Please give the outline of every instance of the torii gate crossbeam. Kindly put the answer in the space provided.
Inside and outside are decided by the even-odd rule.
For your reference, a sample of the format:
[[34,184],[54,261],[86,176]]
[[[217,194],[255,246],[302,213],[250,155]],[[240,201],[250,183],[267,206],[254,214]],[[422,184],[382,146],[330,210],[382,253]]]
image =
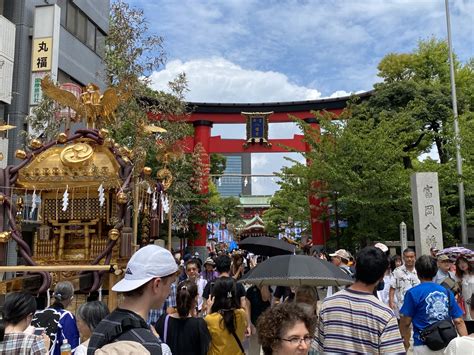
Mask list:
[[[197,145],[204,147],[203,162],[209,164],[211,153],[265,153],[288,152],[287,147],[300,152],[307,152],[311,149],[304,141],[304,135],[295,135],[289,139],[268,139],[268,144],[261,144],[257,143],[247,144],[247,139],[223,139],[219,136],[211,136],[211,131],[213,124],[239,124],[246,123],[246,118],[242,113],[254,113],[271,112],[268,123],[292,122],[291,115],[307,122],[315,129],[319,131],[319,122],[315,117],[314,112],[323,111],[330,112],[336,119],[344,110],[351,97],[334,98],[293,102],[267,103],[187,103],[190,113],[186,120],[194,126],[194,136],[187,139],[183,142],[185,151],[190,152],[195,151]],[[329,221],[321,221],[322,212],[321,201],[317,196],[307,196],[310,205],[312,237],[313,245],[324,245],[329,237]],[[197,225],[199,237],[191,243],[196,247],[206,247],[207,235],[206,225]],[[371,97],[372,91],[357,95],[363,100]],[[202,189],[202,193],[208,193],[207,179]]]

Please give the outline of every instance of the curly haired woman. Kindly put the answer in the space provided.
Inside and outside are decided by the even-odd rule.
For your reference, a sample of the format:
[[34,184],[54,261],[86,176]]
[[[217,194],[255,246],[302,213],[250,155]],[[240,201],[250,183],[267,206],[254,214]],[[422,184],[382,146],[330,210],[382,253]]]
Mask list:
[[260,317],[257,324],[258,337],[265,355],[280,355],[300,354],[304,355],[308,354],[315,333],[316,323],[315,319],[296,303],[285,302],[266,310]]

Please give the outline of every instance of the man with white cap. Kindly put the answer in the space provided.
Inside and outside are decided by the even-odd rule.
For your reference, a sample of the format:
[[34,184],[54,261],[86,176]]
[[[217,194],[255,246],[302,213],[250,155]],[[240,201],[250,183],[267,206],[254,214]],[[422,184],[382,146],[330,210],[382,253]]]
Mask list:
[[160,308],[170,291],[171,284],[175,281],[178,268],[171,253],[167,250],[156,245],[149,245],[140,249],[132,256],[127,265],[124,278],[111,288],[114,291],[123,293],[124,300],[122,304],[101,322],[95,329],[89,342],[88,355],[94,354],[95,350],[100,348],[107,344],[118,341],[130,341],[139,342],[152,354],[164,354],[160,340],[151,330],[146,321],[150,309]]
[[[350,253],[348,252],[344,249],[340,249],[335,252],[336,253],[329,254],[332,263],[337,266],[348,275],[352,277],[354,277],[354,273],[353,272],[348,265],[349,261],[351,257]],[[340,288],[336,287],[328,286],[327,296],[331,296],[331,295],[339,290],[339,289]],[[341,289],[343,288],[342,286]]]
[[344,249],[339,249],[334,253],[328,255],[331,257],[331,261],[332,263],[340,268],[346,273],[350,276],[353,277],[353,273],[348,265],[349,261],[351,257],[350,253],[348,252]]

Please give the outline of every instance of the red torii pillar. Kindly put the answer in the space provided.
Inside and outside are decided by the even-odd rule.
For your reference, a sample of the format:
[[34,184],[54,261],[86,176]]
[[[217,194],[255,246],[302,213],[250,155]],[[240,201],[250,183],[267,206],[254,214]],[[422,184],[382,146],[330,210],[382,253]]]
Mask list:
[[[211,129],[213,125],[213,122],[205,120],[198,120],[193,122],[194,130],[194,146],[193,150],[195,151],[198,144],[202,145],[203,151],[201,155],[201,160],[204,165],[210,166],[210,145]],[[194,248],[200,254],[201,258],[207,257],[207,224],[196,224],[195,226],[198,236],[193,240],[189,240],[188,245]],[[201,189],[201,193],[206,195],[209,191],[209,175],[203,178]]]
[[[320,246],[325,245],[328,238],[330,234],[330,226],[328,218],[324,222],[321,218],[323,214],[326,207],[323,204],[323,199],[319,198],[316,194],[310,194],[308,198],[310,206],[310,213],[312,236],[312,244]],[[320,127],[319,120],[314,117],[304,119],[304,121],[310,125],[316,132],[320,133]],[[311,182],[312,187],[316,188],[320,186],[322,182],[316,181]],[[311,148],[310,146],[306,141],[306,152],[310,152]],[[311,160],[307,160],[307,165],[311,164]]]

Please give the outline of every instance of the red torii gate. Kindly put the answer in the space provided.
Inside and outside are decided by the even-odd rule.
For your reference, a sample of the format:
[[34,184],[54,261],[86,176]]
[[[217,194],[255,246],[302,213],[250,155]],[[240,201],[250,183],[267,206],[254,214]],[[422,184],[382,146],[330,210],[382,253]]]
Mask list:
[[[303,141],[304,135],[295,135],[290,139],[268,139],[268,145],[257,143],[246,144],[247,139],[223,139],[219,136],[211,136],[211,131],[213,124],[238,124],[247,123],[243,113],[252,113],[273,112],[269,117],[268,123],[294,122],[290,119],[290,115],[303,120],[308,123],[314,128],[319,130],[319,122],[311,111],[327,111],[337,117],[342,113],[351,97],[344,97],[304,101],[269,103],[188,103],[188,107],[193,110],[186,120],[194,125],[194,137],[188,138],[185,145],[191,153],[199,143],[205,151],[202,157],[204,164],[210,164],[210,153],[264,153],[289,152],[283,146],[290,147],[299,152],[308,152],[311,148]],[[323,245],[329,235],[329,221],[320,221],[321,212],[321,200],[314,196],[309,196],[312,233],[312,240],[314,245]],[[197,225],[199,237],[189,243],[197,247],[206,247],[207,235],[206,225]],[[208,193],[208,177],[203,184],[202,193]],[[362,99],[369,98],[371,91],[357,95]]]

